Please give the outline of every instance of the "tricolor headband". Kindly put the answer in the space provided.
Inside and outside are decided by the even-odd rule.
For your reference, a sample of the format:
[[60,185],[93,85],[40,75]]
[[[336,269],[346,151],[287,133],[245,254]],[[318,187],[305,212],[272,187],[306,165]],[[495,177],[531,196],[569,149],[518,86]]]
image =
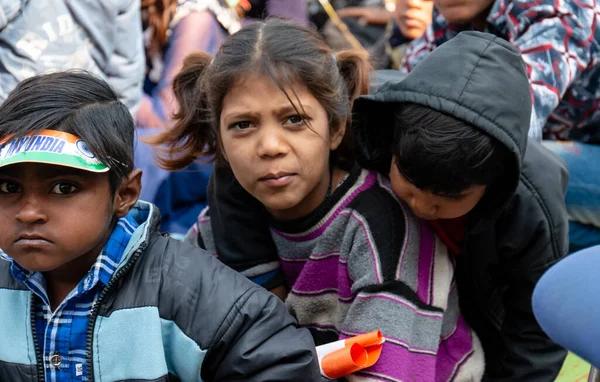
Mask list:
[[74,168],[87,171],[100,173],[109,171],[109,167],[99,161],[96,157],[88,148],[85,142],[80,138],[69,133],[52,130],[44,130],[39,133],[34,135],[30,134],[18,139],[9,140],[13,137],[11,135],[0,142],[0,167],[23,162],[50,164]]

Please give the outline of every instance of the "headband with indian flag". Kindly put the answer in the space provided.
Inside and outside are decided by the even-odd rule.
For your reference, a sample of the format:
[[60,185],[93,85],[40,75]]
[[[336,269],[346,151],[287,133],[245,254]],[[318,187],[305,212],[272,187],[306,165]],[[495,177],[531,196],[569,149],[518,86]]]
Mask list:
[[88,148],[86,144],[81,138],[69,133],[52,130],[44,130],[34,135],[30,134],[26,135],[21,138],[11,140],[12,136],[6,138],[0,142],[0,167],[18,163],[30,162],[56,165],[74,168],[92,172],[100,173],[109,171],[109,167],[102,163]]

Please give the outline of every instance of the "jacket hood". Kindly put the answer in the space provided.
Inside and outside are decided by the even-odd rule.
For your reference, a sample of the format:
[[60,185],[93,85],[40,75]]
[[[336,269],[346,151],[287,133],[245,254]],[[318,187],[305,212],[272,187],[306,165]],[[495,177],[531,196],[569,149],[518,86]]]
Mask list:
[[526,67],[518,50],[506,41],[491,34],[470,31],[459,34],[430,53],[407,75],[399,74],[395,76],[388,71],[375,73],[371,94],[359,97],[354,104],[353,130],[356,138],[357,158],[360,164],[387,173],[391,162],[390,144],[393,140],[394,116],[403,103],[416,103],[460,119],[483,131],[503,144],[513,155],[513,164],[503,185],[501,194],[495,193],[493,200],[494,205],[503,205],[513,194],[518,184],[522,160],[526,149],[532,106],[532,101]]

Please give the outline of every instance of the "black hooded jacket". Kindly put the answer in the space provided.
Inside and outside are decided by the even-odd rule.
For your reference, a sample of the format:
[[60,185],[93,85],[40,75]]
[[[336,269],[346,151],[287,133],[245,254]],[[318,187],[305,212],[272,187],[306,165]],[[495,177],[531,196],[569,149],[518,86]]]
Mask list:
[[490,135],[506,146],[513,155],[509,173],[499,186],[492,190],[469,215],[463,250],[458,257],[457,278],[462,310],[467,320],[480,336],[486,353],[486,381],[554,381],[567,353],[548,338],[536,322],[531,307],[531,297],[535,284],[546,269],[568,253],[568,221],[564,198],[569,175],[564,162],[536,142],[528,142],[527,135],[531,112],[531,96],[525,66],[517,49],[505,41],[492,35],[478,32],[463,32],[431,53],[408,75],[387,71],[375,74],[375,88],[372,94],[361,97],[355,102],[353,123],[359,163],[364,167],[388,172],[391,161],[391,145],[393,141],[394,115],[402,103],[410,102],[426,106],[465,121]]

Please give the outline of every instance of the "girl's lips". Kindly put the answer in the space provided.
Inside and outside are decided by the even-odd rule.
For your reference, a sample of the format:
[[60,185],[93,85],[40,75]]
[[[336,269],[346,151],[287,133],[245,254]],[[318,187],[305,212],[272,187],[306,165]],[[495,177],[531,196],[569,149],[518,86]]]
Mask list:
[[296,174],[285,174],[287,175],[283,175],[274,177],[268,177],[262,178],[259,180],[268,186],[273,187],[283,187],[289,184],[293,179],[295,175]]

